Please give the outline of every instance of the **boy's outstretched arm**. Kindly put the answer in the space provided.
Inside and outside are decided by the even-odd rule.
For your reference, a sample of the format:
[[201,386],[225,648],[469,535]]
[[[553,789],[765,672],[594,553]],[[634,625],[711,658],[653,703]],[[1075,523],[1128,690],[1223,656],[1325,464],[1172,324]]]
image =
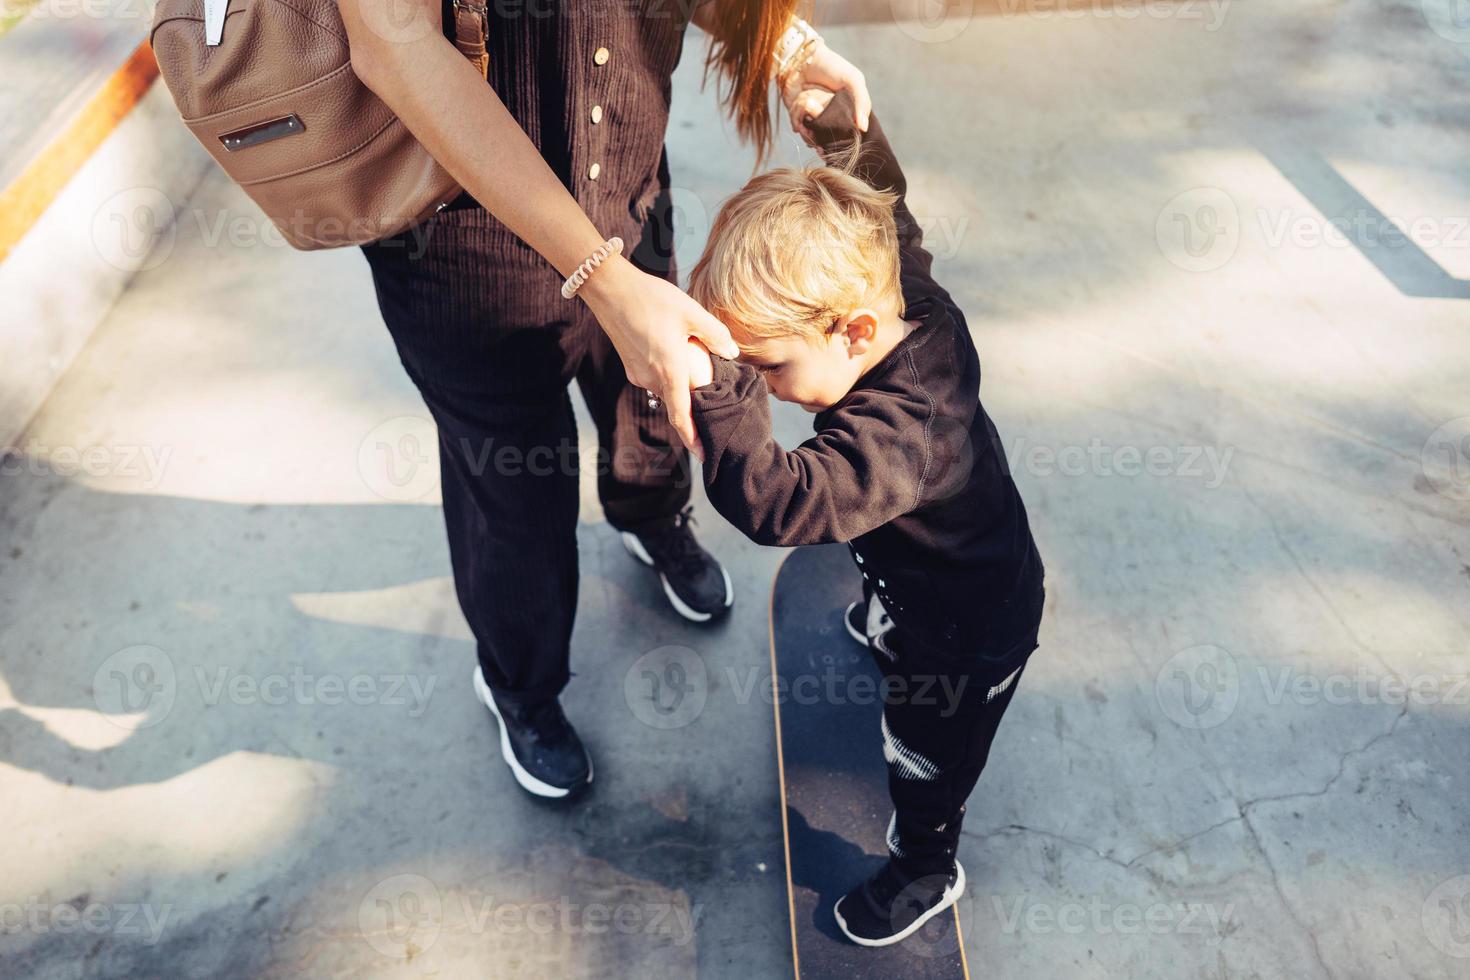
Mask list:
[[821,431],[791,452],[781,448],[772,435],[768,391],[764,380],[752,367],[715,357],[713,361],[713,383],[693,391],[694,420],[707,453],[702,469],[708,497],[718,512],[753,541],[765,545],[786,546],[849,541],[913,509],[918,504],[927,469],[939,465],[945,452],[931,443],[929,403],[904,392],[858,389],[834,410]]
[[[850,541],[917,507],[927,488],[947,469],[964,447],[945,445],[939,434],[967,433],[969,420],[958,426],[933,427],[934,407],[921,391],[862,388],[850,393],[824,420],[822,430],[793,451],[785,451],[772,437],[768,388],[756,369],[709,355],[700,349],[697,360],[712,360],[713,383],[701,386],[703,370],[692,370],[694,421],[707,454],[703,471],[708,497],[719,513],[758,544],[785,546]],[[929,275],[933,257],[922,247],[922,233],[905,202],[906,182],[876,116],[871,116],[854,173],[873,186],[893,190],[900,196],[895,209],[905,303],[924,295],[948,297]],[[827,161],[839,161],[854,131],[848,97],[838,92],[818,118],[806,121]]]
[[868,132],[860,134],[853,123],[851,98],[844,92],[835,93],[819,117],[807,117],[806,124],[824,161],[830,164],[840,164],[849,151],[854,137],[860,138],[859,152],[853,173],[874,188],[891,190],[899,195],[894,211],[897,228],[902,275],[906,279],[912,277],[932,283],[931,269],[933,257],[922,245],[922,229],[908,208],[906,180],[884,131],[875,115],[870,115]]

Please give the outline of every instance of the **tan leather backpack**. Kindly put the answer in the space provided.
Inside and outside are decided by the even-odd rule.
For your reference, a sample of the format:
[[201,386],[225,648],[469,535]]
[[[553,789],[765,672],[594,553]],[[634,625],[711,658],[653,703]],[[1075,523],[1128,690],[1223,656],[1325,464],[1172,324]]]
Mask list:
[[[225,171],[257,203],[291,246],[306,250],[362,244],[394,234],[424,220],[459,195],[462,189],[352,70],[346,31],[335,0],[228,0],[218,45],[206,44],[205,0],[158,0],[150,39],[161,73],[185,124]],[[485,75],[487,14],[484,4],[453,0],[455,46]]]

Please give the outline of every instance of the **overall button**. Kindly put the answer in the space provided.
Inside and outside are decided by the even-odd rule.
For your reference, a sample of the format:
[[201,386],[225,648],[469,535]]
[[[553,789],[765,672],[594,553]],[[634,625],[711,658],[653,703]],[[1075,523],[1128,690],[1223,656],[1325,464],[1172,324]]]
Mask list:
[[591,180],[597,180],[600,174],[601,169],[599,163],[592,163],[588,172],[588,178]]
[[592,124],[597,124],[601,122],[603,115],[603,109],[601,105],[593,105],[590,116]]
[[594,54],[594,60],[595,64],[600,66],[606,64],[610,58],[610,51],[605,47],[599,47]]

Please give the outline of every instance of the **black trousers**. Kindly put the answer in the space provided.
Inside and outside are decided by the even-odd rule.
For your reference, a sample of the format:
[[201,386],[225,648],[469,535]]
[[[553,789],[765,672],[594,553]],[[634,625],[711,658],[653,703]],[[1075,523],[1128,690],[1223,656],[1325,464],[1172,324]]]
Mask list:
[[[895,808],[886,837],[891,858],[911,878],[952,872],[968,799],[983,770],[1000,723],[1016,691],[1026,660],[1001,677],[974,664],[921,645],[895,625],[870,639],[870,651],[884,677],[884,705],[881,724],[890,795]],[[1038,646],[1034,629],[1018,645],[1024,649],[1012,653],[1027,656]]]
[[[559,275],[482,208],[447,209],[419,230],[365,246],[381,311],[402,360],[438,427],[444,515],[458,600],[474,635],[485,680],[500,700],[528,703],[555,697],[569,680],[569,650],[578,592],[577,524],[581,465],[568,383],[575,378],[598,430],[598,491],[609,524],[623,531],[673,516],[686,504],[691,490],[688,457],[662,410],[649,409],[645,392],[629,383],[617,353],[583,301],[561,299]],[[667,199],[661,199],[630,258],[641,268],[674,280],[675,270],[668,235]]]

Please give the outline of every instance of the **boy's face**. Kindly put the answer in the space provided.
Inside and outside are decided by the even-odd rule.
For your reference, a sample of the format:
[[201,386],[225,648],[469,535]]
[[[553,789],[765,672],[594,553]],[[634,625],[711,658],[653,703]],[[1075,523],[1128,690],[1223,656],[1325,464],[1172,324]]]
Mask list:
[[[772,395],[780,400],[796,404],[813,413],[832,407],[846,395],[868,367],[867,358],[876,324],[876,315],[866,309],[839,319],[830,331],[820,338],[790,335],[763,340],[758,349],[743,352],[740,361],[760,370]],[[735,330],[735,338],[740,343],[740,331]]]

